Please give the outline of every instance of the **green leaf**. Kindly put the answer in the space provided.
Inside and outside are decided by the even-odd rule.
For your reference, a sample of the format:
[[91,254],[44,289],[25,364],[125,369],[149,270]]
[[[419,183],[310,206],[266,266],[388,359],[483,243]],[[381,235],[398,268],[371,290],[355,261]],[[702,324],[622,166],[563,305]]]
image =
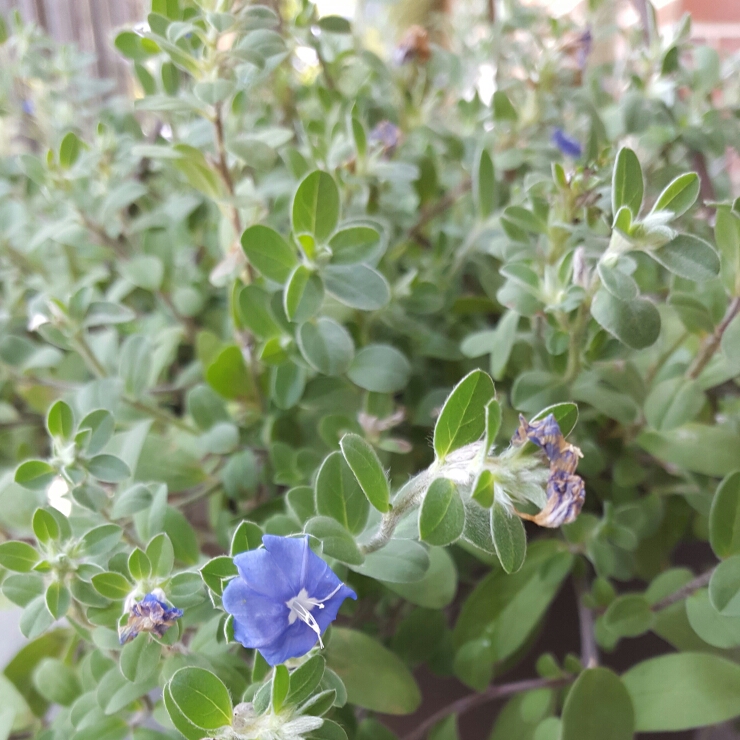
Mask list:
[[119,573],[111,571],[94,575],[91,580],[92,584],[96,591],[107,598],[114,600],[118,600],[125,599],[132,590],[132,586],[126,578]]
[[201,576],[206,585],[214,592],[219,595],[222,595],[225,582],[237,575],[237,568],[232,558],[227,556],[220,556],[212,559],[200,569]]
[[434,448],[437,456],[441,461],[452,451],[478,440],[485,432],[485,407],[494,395],[494,386],[490,376],[480,370],[474,370],[462,379],[455,387],[445,402],[436,423],[434,433]]
[[651,257],[668,270],[681,277],[698,282],[712,279],[718,276],[720,271],[720,261],[719,256],[713,247],[707,242],[695,236],[687,234],[679,234],[666,244],[648,252]]
[[345,684],[349,702],[367,709],[387,714],[410,714],[417,709],[421,701],[421,694],[412,674],[399,658],[374,639],[360,632],[340,627],[333,627],[331,640],[326,651],[327,665],[336,672]]
[[243,552],[256,549],[261,546],[263,533],[260,527],[255,523],[245,520],[238,526],[233,535],[230,547],[230,556]]
[[121,672],[126,679],[131,682],[144,681],[154,674],[159,664],[161,650],[161,646],[148,635],[140,634],[133,640],[127,643],[123,648],[120,658],[120,666]]
[[635,152],[624,146],[617,154],[613,173],[612,186],[612,210],[615,215],[622,206],[628,206],[634,218],[638,217],[642,205],[644,186],[642,170]]
[[734,471],[725,477],[718,487],[713,499],[709,517],[709,538],[712,549],[719,558],[726,558],[740,553],[740,471]]
[[344,435],[340,442],[341,451],[347,463],[354,474],[365,495],[374,508],[383,513],[390,510],[390,491],[387,478],[375,451],[363,438],[356,434],[352,433]]
[[14,481],[27,490],[37,491],[45,490],[55,477],[56,473],[55,469],[45,461],[39,460],[29,460],[19,465],[15,472]]
[[740,555],[735,555],[719,563],[713,573],[709,585],[709,594],[712,605],[720,613],[726,616],[740,616]]
[[384,276],[370,266],[361,263],[352,265],[328,265],[322,273],[327,292],[340,302],[350,307],[366,311],[378,310],[386,305],[390,299],[390,288]]
[[670,211],[676,218],[686,212],[696,201],[699,195],[701,183],[698,174],[694,172],[689,172],[677,177],[668,184],[661,193],[652,209],[651,213],[662,211]]
[[[136,286],[145,290],[152,292],[156,292],[161,288],[164,276],[164,265],[161,259],[153,255],[140,254],[134,256],[128,261],[121,264],[119,268],[123,277]],[[148,192],[144,189],[144,193]]]
[[368,577],[388,583],[401,583],[418,582],[422,580],[430,568],[430,559],[425,548],[414,540],[398,539],[391,539],[384,547],[365,556],[364,561],[361,565],[349,564],[353,570]]
[[84,320],[83,324],[86,328],[116,324],[121,324],[129,322],[136,318],[136,315],[131,309],[119,304],[107,301],[93,301],[90,305]]
[[40,596],[29,603],[25,608],[21,617],[19,626],[22,633],[28,640],[33,640],[42,634],[53,624],[54,620],[46,604],[45,596]]
[[131,552],[128,559],[128,568],[132,578],[136,581],[145,581],[151,574],[151,564],[146,554],[140,548],[136,547]]
[[271,380],[270,396],[277,407],[284,410],[292,409],[300,401],[305,389],[306,377],[306,370],[292,362],[279,365],[272,369]]
[[299,185],[294,198],[292,208],[292,226],[295,234],[307,233],[312,235],[320,242],[326,242],[336,227],[339,218],[340,208],[340,198],[337,186],[333,179],[328,173],[318,170],[308,174]]
[[284,289],[283,296],[283,304],[286,316],[291,322],[302,323],[313,317],[320,309],[324,296],[324,285],[320,277],[304,265],[297,265],[290,275]]
[[563,708],[561,740],[590,740],[596,738],[600,740],[632,740],[635,727],[635,713],[629,693],[619,677],[607,668],[590,668],[581,673],[569,692]]
[[61,660],[54,658],[44,658],[36,667],[33,673],[33,682],[36,689],[47,701],[64,706],[70,706],[81,692],[80,682],[74,669]]
[[625,301],[615,297],[606,290],[600,289],[596,294],[591,307],[592,316],[604,329],[628,346],[634,349],[642,349],[650,346],[656,342],[660,332],[660,315],[655,307],[649,300],[642,298],[637,298],[631,301]]
[[121,540],[123,533],[123,528],[114,524],[104,524],[87,531],[81,540],[82,552],[87,556],[92,557],[96,557],[111,551]]
[[300,705],[310,697],[319,685],[324,674],[325,668],[325,659],[320,655],[314,655],[290,674],[289,689],[287,696],[285,699],[285,705],[291,706]]
[[54,581],[49,585],[45,595],[46,605],[50,613],[54,619],[60,619],[66,615],[70,605],[70,593],[67,587],[62,583],[58,581]]
[[227,688],[212,672],[197,667],[185,667],[176,671],[170,680],[168,687],[172,699],[185,718],[197,727],[208,730],[214,730],[231,725],[232,717],[232,704]]
[[740,373],[740,315],[736,315],[727,326],[721,337],[721,346],[722,352],[732,370],[736,373]]
[[87,464],[87,469],[93,477],[104,482],[113,483],[119,482],[128,478],[132,475],[128,466],[123,460],[116,456],[108,454],[98,454],[90,459]]
[[239,317],[242,321],[258,338],[265,339],[280,335],[281,330],[271,309],[271,297],[269,293],[259,286],[252,284],[244,287],[239,293],[238,303]]
[[153,348],[147,337],[138,333],[127,338],[122,345],[119,364],[119,376],[123,379],[125,392],[134,399],[138,399],[148,387],[152,370]]
[[705,402],[705,397],[699,384],[695,381],[678,377],[661,382],[654,386],[644,403],[644,412],[647,422],[656,429],[663,431],[673,429],[693,420],[700,412]]
[[597,269],[603,286],[612,296],[623,301],[630,301],[636,299],[639,292],[637,284],[632,277],[623,272],[617,267],[609,267],[601,260],[597,265]]
[[483,454],[487,454],[494,443],[501,425],[502,413],[500,404],[496,399],[492,399],[485,407],[485,434],[484,439]]
[[526,556],[526,535],[523,524],[520,518],[514,514],[508,512],[504,506],[499,503],[495,502],[492,509],[491,518],[492,537],[496,553],[503,568],[506,573],[514,573],[521,569]]
[[173,699],[169,689],[169,684],[166,684],[163,690],[164,705],[170,719],[177,730],[188,740],[199,740],[209,734],[207,730],[203,730],[195,727],[181,711]]
[[273,674],[271,695],[272,712],[279,713],[282,708],[289,691],[290,677],[287,669],[283,664],[275,666]]
[[297,342],[302,355],[311,367],[326,375],[339,375],[345,373],[350,366],[354,355],[354,344],[350,335],[345,328],[330,318],[322,317],[315,322],[308,322],[301,325],[297,333]]
[[496,662],[504,661],[519,650],[533,633],[558,591],[573,563],[573,556],[561,550],[555,541],[538,541],[530,544],[526,560],[519,572],[509,575],[501,571],[493,572],[481,581],[464,603],[454,631],[454,640],[457,647],[490,634],[492,655]]
[[2,583],[2,593],[8,600],[17,605],[23,607],[39,596],[44,594],[45,587],[43,579],[41,575],[33,574],[15,574],[6,576]]
[[461,497],[454,482],[446,478],[436,478],[429,487],[424,497],[419,514],[419,531],[421,539],[433,545],[444,546],[455,542],[462,534],[465,521],[465,511]]
[[495,207],[496,193],[496,187],[494,167],[493,162],[489,153],[485,148],[482,148],[476,161],[473,173],[473,194],[479,216],[484,219],[491,215]]
[[68,132],[64,137],[61,143],[59,151],[59,161],[61,168],[68,169],[77,161],[83,144],[74,132]]
[[309,520],[305,526],[305,532],[312,535],[321,541],[323,546],[323,552],[328,556],[352,565],[359,565],[363,563],[364,558],[351,534],[336,520],[325,516],[318,516]]
[[137,33],[130,31],[125,31],[118,34],[114,41],[115,47],[126,57],[137,62],[143,62],[158,51],[157,47],[143,39]]
[[70,440],[74,432],[74,417],[71,408],[63,401],[59,400],[51,407],[47,416],[47,429],[52,436],[65,440]]
[[498,714],[490,740],[534,740],[534,733],[540,722],[552,712],[554,701],[553,691],[549,689],[541,689],[533,691],[520,693],[512,698]]
[[717,209],[714,233],[717,247],[720,255],[722,282],[726,289],[731,293],[735,293],[737,280],[740,275],[740,215],[728,207],[721,207]]
[[453,664],[453,670],[455,674],[463,683],[479,692],[483,691],[490,682],[493,676],[493,662],[490,649],[491,645],[490,638],[481,638],[464,644],[456,652]]
[[35,535],[39,543],[46,544],[52,541],[60,538],[60,529],[54,516],[47,509],[39,508],[34,513],[32,523],[32,527]]
[[700,589],[686,599],[686,612],[689,623],[698,636],[708,644],[723,649],[730,649],[740,646],[740,616],[726,616],[721,614],[712,606],[707,589]]
[[0,566],[9,570],[21,573],[25,573],[30,572],[35,564],[40,560],[40,556],[36,549],[24,542],[16,541],[8,541],[0,544]]
[[146,547],[146,555],[151,565],[152,575],[156,577],[163,578],[169,576],[174,564],[174,551],[171,540],[168,535],[164,533],[160,533],[153,538]]
[[405,355],[394,347],[383,344],[372,344],[362,348],[355,356],[347,372],[348,377],[358,386],[366,390],[381,393],[395,393],[405,388],[408,383],[411,372],[411,367]]
[[679,653],[661,656],[639,663],[624,674],[622,680],[631,697],[635,712],[635,731],[640,732],[660,732],[686,730],[720,723],[740,715],[740,666],[717,656],[697,653]]
[[711,476],[722,477],[736,470],[740,452],[740,436],[732,429],[726,426],[712,426],[695,423],[690,423],[677,428],[663,432],[651,431],[643,431],[636,439],[637,444],[661,461],[675,465],[682,469]]
[[416,605],[430,609],[442,609],[450,604],[454,599],[457,589],[457,572],[454,562],[446,549],[433,547],[428,549],[429,567],[421,580],[401,583],[397,582],[382,581],[386,587],[409,602]]
[[241,351],[237,345],[230,345],[221,350],[206,370],[206,380],[213,389],[222,396],[228,399],[232,399],[248,397],[252,391],[252,382]]
[[639,594],[627,594],[616,598],[609,606],[604,616],[605,623],[610,632],[619,637],[636,637],[648,631],[653,626],[654,616],[650,604],[644,596]]
[[88,429],[90,433],[84,446],[85,452],[89,455],[94,455],[100,452],[109,442],[113,434],[115,427],[115,420],[112,414],[105,409],[98,409],[91,412],[85,416],[79,425],[77,439],[80,439],[80,433]]
[[316,500],[316,511],[321,515],[331,517],[336,520],[351,533],[358,534],[363,531],[369,514],[369,502],[351,469],[341,453],[337,451],[330,454],[321,465],[315,482]]
[[385,245],[380,233],[376,228],[364,224],[357,226],[349,226],[334,233],[329,242],[332,252],[331,265],[348,265],[362,262],[373,263],[384,253]]
[[260,224],[256,224],[246,229],[241,237],[241,245],[249,262],[266,277],[281,284],[286,282],[297,263],[297,256],[294,249],[286,242],[280,234],[270,227]]
[[321,29],[329,33],[346,34],[351,33],[352,29],[350,22],[344,17],[337,15],[325,15],[320,18],[318,24]]
[[514,107],[505,92],[501,90],[496,90],[493,95],[492,102],[494,117],[497,120],[504,120],[515,121],[518,119],[518,115]]

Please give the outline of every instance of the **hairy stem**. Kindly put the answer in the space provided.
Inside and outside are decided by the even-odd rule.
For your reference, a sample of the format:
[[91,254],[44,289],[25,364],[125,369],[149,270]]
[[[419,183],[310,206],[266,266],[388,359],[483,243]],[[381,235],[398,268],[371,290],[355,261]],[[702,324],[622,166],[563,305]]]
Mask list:
[[715,570],[716,569],[712,568],[689,582],[672,594],[662,599],[652,606],[652,612],[660,611],[670,606],[683,600],[698,590],[708,585]]
[[591,668],[597,666],[599,662],[599,655],[594,632],[594,616],[592,611],[584,602],[583,596],[587,590],[585,579],[575,579],[574,583],[576,594],[578,612],[581,650],[581,662],[585,668]]

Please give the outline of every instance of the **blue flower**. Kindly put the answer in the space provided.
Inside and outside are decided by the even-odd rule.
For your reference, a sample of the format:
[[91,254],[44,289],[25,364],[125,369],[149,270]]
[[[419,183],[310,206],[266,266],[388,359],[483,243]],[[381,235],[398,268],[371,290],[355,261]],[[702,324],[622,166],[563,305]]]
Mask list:
[[[123,628],[119,628],[119,640],[122,645],[133,639],[141,632],[153,633],[161,638],[169,628],[178,619],[183,616],[183,610],[171,607],[153,593],[147,593],[141,601],[134,602],[128,610],[129,614],[127,623]],[[160,592],[161,597],[164,598],[164,594]]]
[[22,109],[25,114],[30,115],[34,115],[34,103],[30,100],[26,99],[22,101]]
[[559,149],[562,154],[575,159],[579,158],[582,154],[582,148],[579,142],[575,139],[569,136],[560,128],[556,128],[552,135],[552,143]]
[[323,647],[321,635],[335,618],[341,605],[346,598],[357,599],[356,594],[338,579],[327,563],[311,551],[307,537],[297,538],[263,535],[263,548],[239,554],[233,558],[240,574],[228,583],[224,591],[222,602],[225,610],[234,616],[234,636],[244,647],[258,649],[268,663],[273,666],[303,655],[312,649],[317,642]]

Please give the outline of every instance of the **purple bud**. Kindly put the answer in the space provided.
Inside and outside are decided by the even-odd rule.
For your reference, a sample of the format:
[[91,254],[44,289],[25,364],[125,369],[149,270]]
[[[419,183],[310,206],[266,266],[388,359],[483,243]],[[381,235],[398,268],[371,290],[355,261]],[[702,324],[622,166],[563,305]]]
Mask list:
[[560,128],[556,128],[552,135],[551,141],[560,151],[563,154],[574,159],[580,158],[582,154],[582,148],[579,142],[575,139],[570,137]]

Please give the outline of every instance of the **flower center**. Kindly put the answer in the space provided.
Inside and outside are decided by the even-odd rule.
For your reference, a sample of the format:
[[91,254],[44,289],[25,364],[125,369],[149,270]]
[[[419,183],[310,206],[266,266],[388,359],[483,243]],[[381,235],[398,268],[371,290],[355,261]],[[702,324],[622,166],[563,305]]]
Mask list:
[[339,584],[331,593],[322,599],[319,599],[309,596],[305,588],[301,589],[298,595],[290,599],[286,604],[290,611],[288,620],[291,625],[298,619],[308,625],[310,629],[316,633],[321,649],[325,648],[321,638],[321,628],[310,611],[315,607],[324,609],[324,603],[333,597],[340,589],[343,584]]

